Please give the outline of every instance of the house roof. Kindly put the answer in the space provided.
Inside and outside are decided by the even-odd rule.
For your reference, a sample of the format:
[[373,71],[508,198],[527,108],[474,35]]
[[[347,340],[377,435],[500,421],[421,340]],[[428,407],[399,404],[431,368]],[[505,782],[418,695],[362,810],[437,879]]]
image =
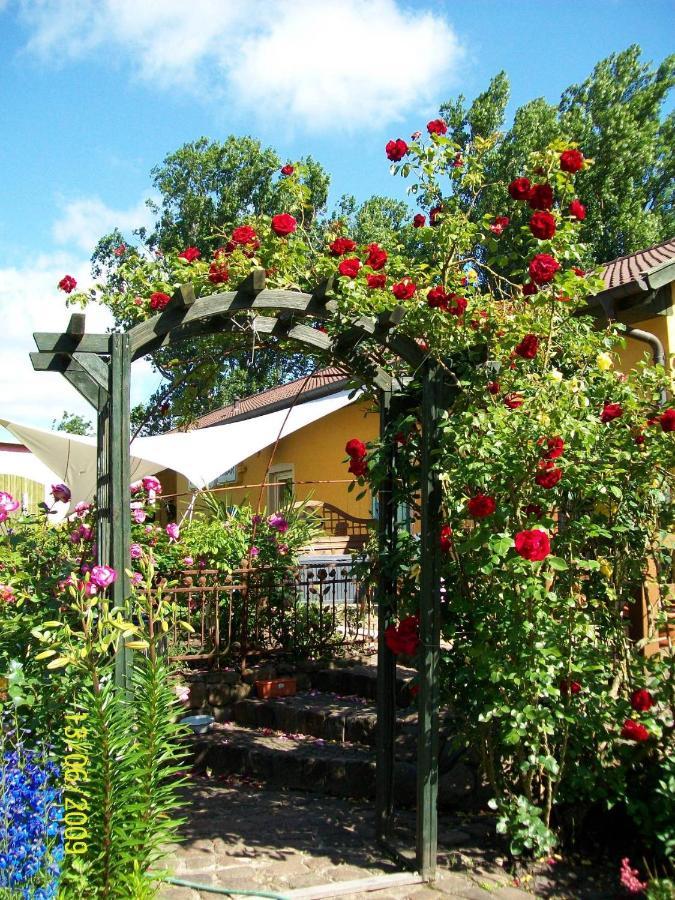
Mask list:
[[659,244],[638,252],[620,257],[605,264],[601,272],[607,290],[628,286],[635,282],[638,287],[643,279],[650,274],[675,261],[675,236]]
[[205,428],[230,422],[243,420],[290,406],[294,402],[301,403],[344,390],[349,380],[349,375],[342,369],[335,367],[328,367],[295,380],[247,397],[227,406],[202,416],[195,421],[193,428]]

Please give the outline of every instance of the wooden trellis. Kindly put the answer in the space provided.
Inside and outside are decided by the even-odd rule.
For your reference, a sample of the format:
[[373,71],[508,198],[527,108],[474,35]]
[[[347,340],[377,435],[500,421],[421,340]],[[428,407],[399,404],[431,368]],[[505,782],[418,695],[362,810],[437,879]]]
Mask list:
[[[330,280],[311,293],[266,289],[264,269],[257,269],[235,290],[197,298],[191,285],[181,286],[163,312],[121,333],[86,334],[84,314],[74,314],[65,333],[34,333],[38,352],[30,354],[34,370],[60,372],[97,411],[97,562],[112,566],[120,575],[112,588],[113,602],[123,608],[129,595],[130,495],[130,373],[132,360],[187,339],[240,330],[243,323],[252,332],[288,340],[331,358],[379,390],[381,433],[386,433],[401,404],[421,406],[421,544],[419,721],[417,779],[417,867],[424,879],[434,878],[437,850],[438,724],[439,691],[438,680],[440,630],[440,562],[441,486],[437,471],[438,422],[457,384],[451,374],[428,358],[415,341],[395,331],[403,315],[402,307],[375,317],[359,317],[335,338],[309,324],[328,319],[338,311]],[[392,571],[383,572],[377,591],[379,628],[378,649],[376,816],[378,838],[388,846],[392,835],[395,800],[394,763],[396,660],[384,641],[384,627],[396,609],[397,577]],[[396,447],[389,446],[390,476],[379,493],[379,547],[385,557],[396,541],[396,507],[392,495]],[[421,397],[410,397],[386,371],[386,360],[395,356],[404,361],[422,384]],[[131,654],[120,644],[116,659],[117,684],[130,688]]]

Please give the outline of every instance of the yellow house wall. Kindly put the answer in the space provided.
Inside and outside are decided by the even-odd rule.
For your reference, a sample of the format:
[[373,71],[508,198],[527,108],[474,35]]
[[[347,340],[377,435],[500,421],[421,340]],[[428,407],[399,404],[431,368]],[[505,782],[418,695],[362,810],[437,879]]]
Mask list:
[[[293,465],[295,495],[297,500],[312,499],[331,503],[353,516],[360,518],[371,518],[371,500],[369,491],[361,500],[357,500],[358,489],[348,493],[348,480],[352,479],[345,461],[345,442],[354,436],[367,443],[379,435],[379,414],[371,401],[357,401],[297,431],[280,441],[274,454],[272,465]],[[230,490],[218,492],[218,496],[233,506],[249,501],[256,508],[261,488],[253,486],[263,482],[273,448],[269,447],[243,461],[237,468],[237,481],[231,485],[222,485]],[[189,484],[179,473],[175,478],[175,491],[178,495],[178,516],[184,514],[190,500]],[[168,484],[171,473],[166,472],[159,475],[164,486],[163,474]],[[266,506],[268,492],[264,489],[262,505]],[[169,493],[165,485],[164,494]]]
[[[642,329],[655,335],[660,339],[665,349],[667,365],[670,365],[672,356],[675,352],[675,316],[672,315],[673,307],[668,310],[671,314],[658,316],[633,323],[633,327]],[[646,358],[650,363],[653,359],[651,348],[644,343],[628,337],[626,341],[626,346],[620,353],[621,367],[627,371]]]

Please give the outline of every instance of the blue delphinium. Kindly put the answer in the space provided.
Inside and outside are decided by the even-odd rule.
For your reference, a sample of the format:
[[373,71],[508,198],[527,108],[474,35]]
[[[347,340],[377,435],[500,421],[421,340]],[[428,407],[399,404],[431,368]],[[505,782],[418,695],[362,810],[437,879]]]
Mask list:
[[57,896],[64,851],[62,822],[63,818],[62,792],[59,786],[59,768],[45,753],[25,748],[19,741],[10,746],[4,745],[0,734],[0,861],[0,897],[21,897],[25,900],[50,900]]

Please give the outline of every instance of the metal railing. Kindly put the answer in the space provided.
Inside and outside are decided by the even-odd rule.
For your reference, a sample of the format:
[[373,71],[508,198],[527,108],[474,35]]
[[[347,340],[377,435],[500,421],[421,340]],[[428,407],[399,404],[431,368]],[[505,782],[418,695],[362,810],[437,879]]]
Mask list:
[[[205,664],[212,666],[242,664],[250,657],[273,654],[307,658],[320,655],[348,644],[362,644],[374,641],[376,627],[370,594],[355,576],[351,558],[333,558],[301,561],[296,567],[283,569],[265,568],[238,569],[228,574],[214,570],[192,570],[183,572],[164,592],[171,594],[174,607],[173,622],[167,635],[168,656],[171,661]],[[188,622],[193,632],[187,633],[180,622]]]

